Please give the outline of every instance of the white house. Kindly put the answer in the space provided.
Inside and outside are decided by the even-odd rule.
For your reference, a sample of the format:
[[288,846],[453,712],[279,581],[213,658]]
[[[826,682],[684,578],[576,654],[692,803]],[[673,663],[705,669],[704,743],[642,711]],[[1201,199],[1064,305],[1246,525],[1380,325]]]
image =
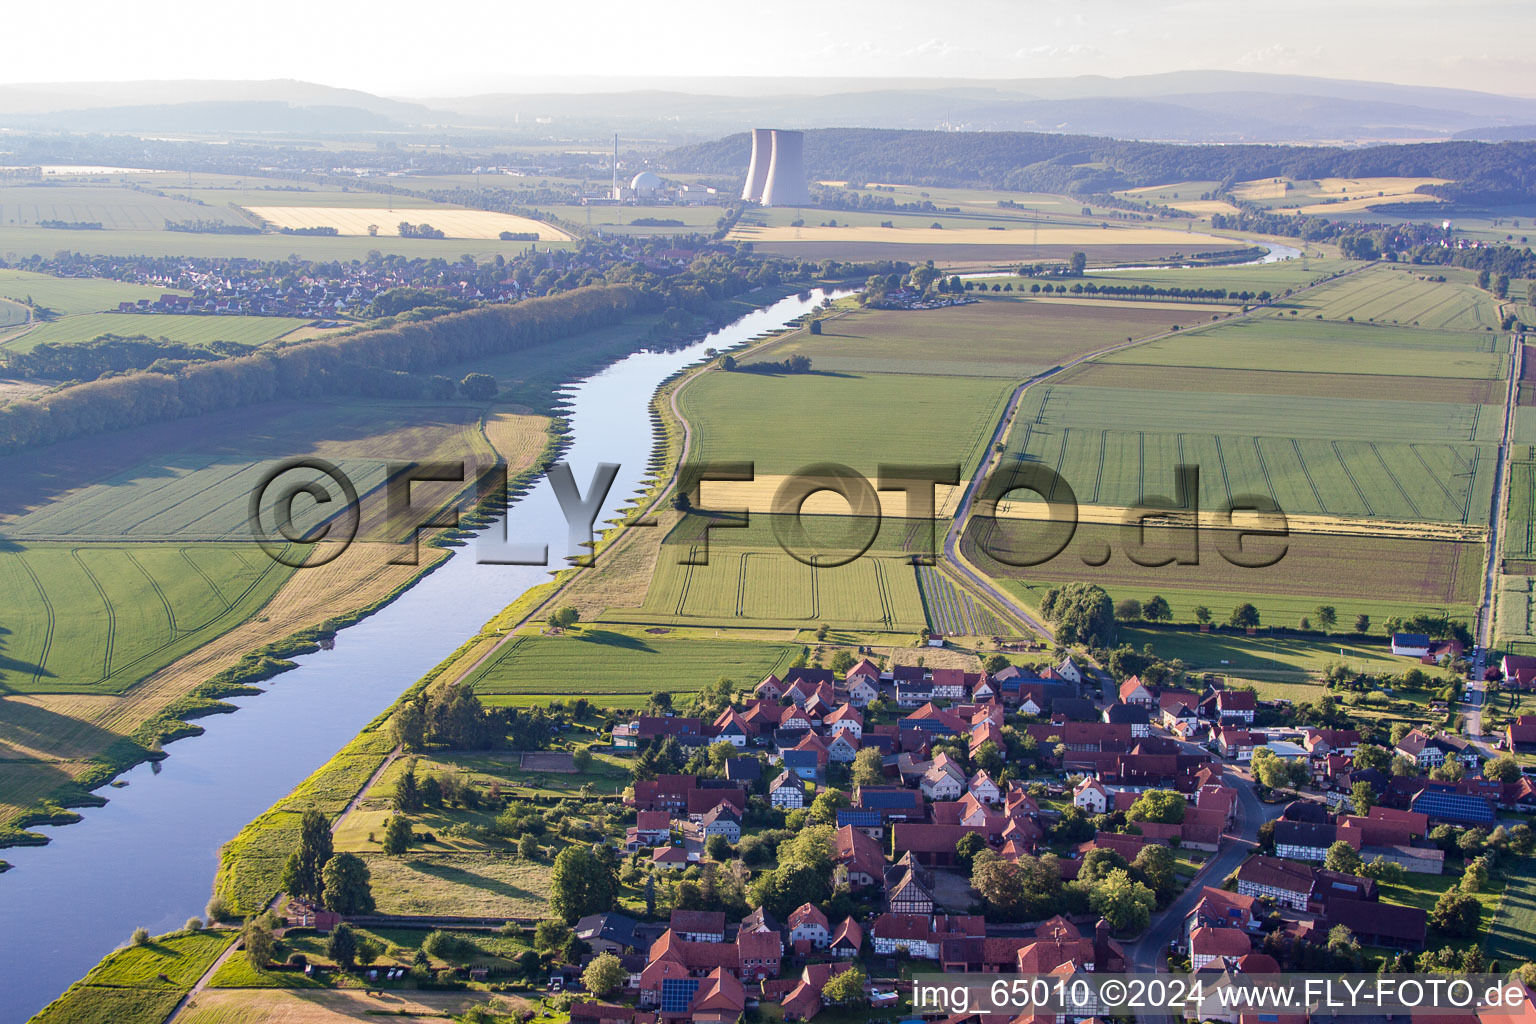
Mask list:
[[859,746],[849,730],[842,730],[834,733],[832,738],[827,745],[828,757],[830,761],[841,763],[852,763],[856,758]]
[[1112,800],[1108,791],[1097,779],[1085,778],[1076,785],[1073,794],[1073,805],[1091,814],[1105,813]]
[[849,704],[844,704],[826,716],[822,723],[834,733],[841,731],[848,731],[854,740],[859,740],[862,736],[862,715]]
[[1071,657],[1066,657],[1056,667],[1057,674],[1067,681],[1077,685],[1083,682],[1083,673]]
[[997,804],[1001,802],[1001,791],[985,770],[980,770],[969,780],[967,791],[978,800],[987,804]]
[[1394,633],[1391,640],[1391,651],[1393,655],[1417,658],[1422,658],[1430,654],[1431,644],[1430,638],[1424,634]]
[[932,801],[946,801],[959,799],[964,791],[962,783],[941,767],[937,765],[931,767],[924,773],[920,785],[923,794]]
[[791,944],[803,940],[809,941],[815,948],[824,949],[828,946],[830,941],[829,922],[823,913],[810,903],[806,903],[791,912],[786,922],[790,930],[789,935]]

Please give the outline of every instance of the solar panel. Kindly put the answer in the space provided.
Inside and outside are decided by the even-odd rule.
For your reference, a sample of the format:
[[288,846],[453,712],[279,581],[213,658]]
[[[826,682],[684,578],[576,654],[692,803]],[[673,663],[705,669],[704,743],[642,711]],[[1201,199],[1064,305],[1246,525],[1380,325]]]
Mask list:
[[664,1013],[686,1013],[700,983],[699,979],[682,978],[678,979],[664,979],[662,983],[661,1008]]

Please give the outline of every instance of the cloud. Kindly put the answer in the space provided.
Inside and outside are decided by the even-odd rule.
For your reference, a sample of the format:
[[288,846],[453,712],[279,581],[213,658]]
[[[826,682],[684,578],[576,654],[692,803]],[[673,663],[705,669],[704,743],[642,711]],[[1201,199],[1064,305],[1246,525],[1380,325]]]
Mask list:
[[1105,54],[1102,50],[1085,44],[1076,43],[1064,45],[1054,45],[1044,44],[1020,49],[1014,52],[1014,58],[1024,60],[1030,59],[1056,61],[1072,61],[1102,58]]
[[1302,50],[1282,44],[1276,44],[1260,49],[1248,51],[1236,60],[1236,66],[1252,70],[1295,70],[1299,68],[1314,66],[1325,58],[1323,46]]

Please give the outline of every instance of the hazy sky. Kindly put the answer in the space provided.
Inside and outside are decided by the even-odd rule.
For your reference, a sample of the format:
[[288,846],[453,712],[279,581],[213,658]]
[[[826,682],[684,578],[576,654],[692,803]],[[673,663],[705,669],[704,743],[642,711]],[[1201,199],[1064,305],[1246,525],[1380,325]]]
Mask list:
[[580,0],[576,2],[375,0],[367,4],[329,0],[270,0],[258,5],[155,5],[109,0],[78,0],[62,6],[13,0],[3,13],[8,45],[0,77],[6,83],[194,78],[294,78],[400,96],[428,96],[492,90],[512,75],[765,75],[1025,77],[1094,74],[1116,76],[1202,68],[1266,71],[1472,88],[1509,94],[1536,95],[1536,3],[1526,0],[982,0],[949,5],[923,0],[836,3],[825,0],[765,0],[760,4]]

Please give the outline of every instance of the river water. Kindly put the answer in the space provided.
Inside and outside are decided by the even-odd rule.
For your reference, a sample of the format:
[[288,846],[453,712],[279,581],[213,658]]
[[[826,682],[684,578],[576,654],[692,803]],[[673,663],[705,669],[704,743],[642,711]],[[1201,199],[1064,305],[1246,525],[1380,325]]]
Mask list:
[[[104,789],[106,807],[82,810],[83,822],[39,830],[52,838],[47,846],[0,850],[14,868],[0,877],[0,1024],[21,1024],[142,925],[154,935],[177,929],[191,916],[200,916],[211,893],[219,846],[310,774],[404,691],[528,588],[548,580],[546,567],[477,565],[473,540],[391,605],[337,635],[334,649],[295,659],[300,667],[274,679],[263,695],[233,699],[240,712],[201,719],[206,735],[172,744],[163,763],[139,766],[121,776],[129,786]],[[729,348],[808,312],[828,293],[817,289],[808,299],[790,297],[763,307],[682,350],[637,353],[561,390],[569,402],[572,444],[564,457],[584,495],[599,461],[621,465],[597,522],[610,518],[642,482],[655,441],[648,405],[660,381],[702,356],[706,348]],[[508,512],[509,541],[549,545],[551,569],[563,566],[568,530],[548,481],[543,479]]]

